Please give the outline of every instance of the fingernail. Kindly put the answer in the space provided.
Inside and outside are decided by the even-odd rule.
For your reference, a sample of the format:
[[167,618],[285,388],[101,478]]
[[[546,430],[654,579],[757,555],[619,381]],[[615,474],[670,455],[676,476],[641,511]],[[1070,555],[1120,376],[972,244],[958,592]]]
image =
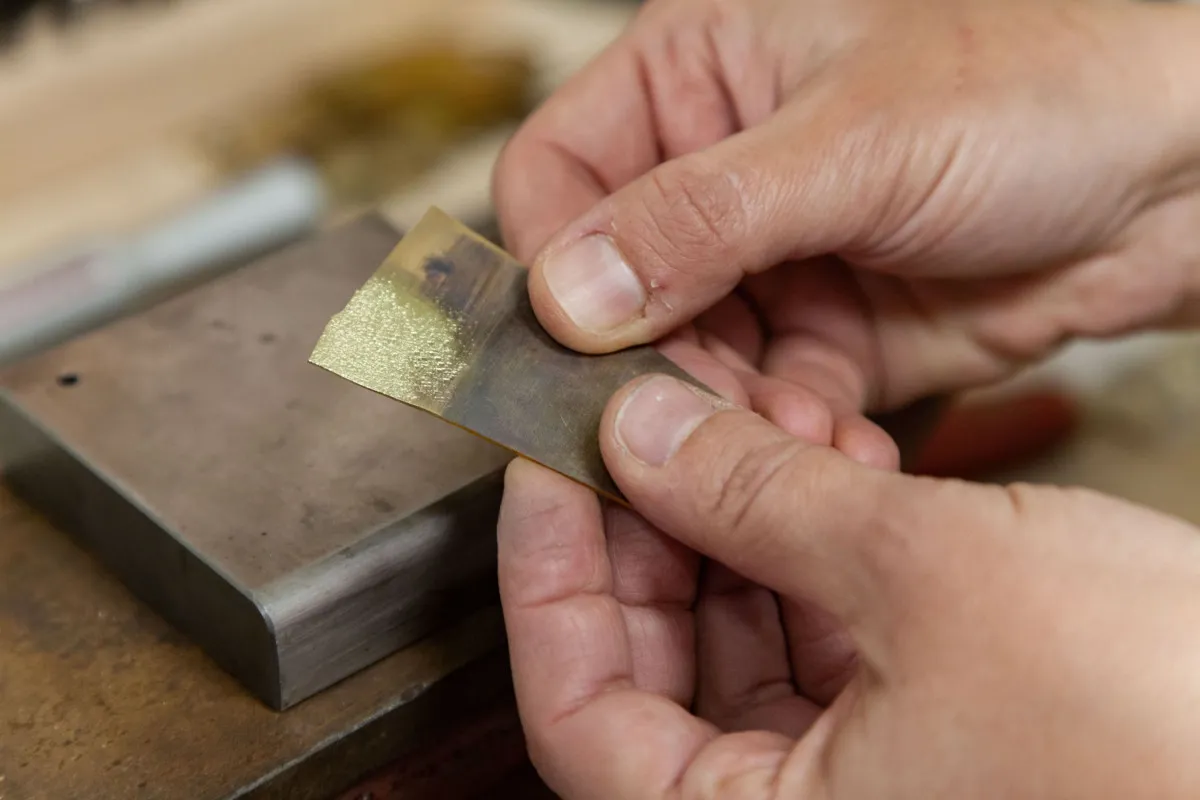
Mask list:
[[578,241],[566,249],[549,256],[542,267],[548,289],[566,315],[582,330],[593,332],[606,332],[627,323],[641,313],[646,301],[646,294],[637,276],[628,265],[610,237],[595,233]]
[[693,431],[706,419],[718,410],[713,400],[688,387],[675,379],[663,376],[648,379],[626,399],[616,415],[616,435],[621,445],[638,460],[650,466],[662,466],[670,459]]

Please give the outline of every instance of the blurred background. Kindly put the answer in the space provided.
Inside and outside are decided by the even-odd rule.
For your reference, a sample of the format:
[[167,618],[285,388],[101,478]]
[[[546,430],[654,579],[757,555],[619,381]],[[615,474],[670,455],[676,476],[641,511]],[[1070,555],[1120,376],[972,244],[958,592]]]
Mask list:
[[[478,227],[489,226],[488,176],[498,150],[529,109],[619,33],[638,7],[629,0],[0,0],[0,362],[11,361],[374,207],[403,229],[434,204]],[[1200,467],[1195,408],[1200,400],[1200,348],[1194,336],[1152,336],[1115,343],[1078,345],[1010,385],[959,401],[917,468],[932,473],[1084,483],[1200,520],[1200,501],[1191,496]]]

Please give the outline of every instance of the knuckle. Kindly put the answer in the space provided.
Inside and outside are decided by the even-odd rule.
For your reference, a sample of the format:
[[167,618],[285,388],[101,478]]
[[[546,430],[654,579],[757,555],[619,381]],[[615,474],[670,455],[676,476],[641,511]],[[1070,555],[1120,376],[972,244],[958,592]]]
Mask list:
[[858,503],[874,507],[863,515],[863,523],[845,532],[845,537],[853,537],[855,549],[860,555],[863,565],[876,583],[886,585],[894,583],[896,577],[909,574],[909,567],[917,557],[916,552],[919,542],[914,532],[924,527],[924,520],[914,520],[908,506],[889,502],[887,498],[863,496],[856,499]]
[[746,205],[742,190],[733,176],[699,156],[691,156],[670,163],[648,174],[649,190],[645,199],[646,222],[645,239],[658,243],[655,248],[666,263],[673,263],[679,259],[712,258],[715,254],[726,253],[739,241],[746,226]]
[[950,549],[966,541],[974,524],[975,504],[965,501],[962,491],[967,484],[958,481],[906,476],[901,483],[890,482],[878,493],[860,496],[851,500],[861,506],[857,516],[866,522],[844,535],[855,537],[855,548],[861,555],[863,565],[875,584],[906,592],[913,590],[912,581],[932,587],[931,575],[935,573],[929,566],[945,561]]
[[562,498],[541,496],[522,502],[511,502],[501,507],[501,524],[514,535],[505,539],[511,539],[511,546],[517,555],[525,555],[542,551],[547,541],[557,541],[562,537],[557,534],[571,518],[571,505]]
[[708,494],[710,500],[704,512],[719,528],[745,537],[754,534],[755,530],[765,527],[760,524],[763,505],[782,495],[793,482],[792,464],[803,447],[799,441],[789,439],[743,452],[724,473],[719,475],[716,489]]
[[803,425],[805,429],[820,437],[816,443],[823,444],[832,439],[835,423],[835,416],[828,402],[814,393],[808,392],[795,392],[792,399],[793,409],[797,424]]
[[506,514],[501,522],[506,533],[500,538],[499,565],[510,600],[522,606],[536,606],[554,602],[575,594],[599,591],[605,586],[606,576],[601,567],[602,559],[595,545],[575,535],[574,509],[560,503],[553,503]]

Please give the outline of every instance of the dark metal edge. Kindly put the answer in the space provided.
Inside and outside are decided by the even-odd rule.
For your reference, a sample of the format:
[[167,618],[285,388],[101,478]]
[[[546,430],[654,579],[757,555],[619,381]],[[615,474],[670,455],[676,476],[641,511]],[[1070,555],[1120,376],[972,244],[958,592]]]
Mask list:
[[291,573],[253,595],[275,628],[279,663],[281,707],[286,709],[427,635],[498,599],[495,577],[496,555],[495,531],[503,488],[502,468],[454,492],[422,510],[401,519],[308,568]]
[[343,735],[324,742],[304,756],[228,796],[224,800],[323,800],[347,789],[373,772],[427,745],[453,735],[464,726],[491,714],[509,712],[515,717],[516,710],[506,647],[496,647],[487,655],[476,659],[410,697],[402,697],[399,702],[383,709],[373,718]]
[[[13,492],[82,544],[121,579],[131,591],[168,622],[191,637],[217,663],[274,710],[282,709],[276,639],[271,621],[253,597],[247,595],[120,489],[99,477],[82,455],[71,451],[29,416],[11,395],[0,390],[0,466],[3,480]],[[121,536],[104,535],[104,529],[120,528]]]

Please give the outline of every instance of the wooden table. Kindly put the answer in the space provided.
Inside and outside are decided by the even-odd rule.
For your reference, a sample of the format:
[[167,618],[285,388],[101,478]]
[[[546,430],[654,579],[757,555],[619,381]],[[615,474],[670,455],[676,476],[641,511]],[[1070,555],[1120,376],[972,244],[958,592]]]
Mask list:
[[433,743],[454,729],[462,751],[486,750],[491,756],[486,763],[459,758],[451,769],[460,788],[487,783],[523,763],[523,747],[512,709],[498,612],[488,609],[457,628],[388,659],[283,714],[272,712],[214,665],[199,650],[140,603],[72,541],[0,489],[0,798],[192,798],[246,797],[327,798],[403,753]]

